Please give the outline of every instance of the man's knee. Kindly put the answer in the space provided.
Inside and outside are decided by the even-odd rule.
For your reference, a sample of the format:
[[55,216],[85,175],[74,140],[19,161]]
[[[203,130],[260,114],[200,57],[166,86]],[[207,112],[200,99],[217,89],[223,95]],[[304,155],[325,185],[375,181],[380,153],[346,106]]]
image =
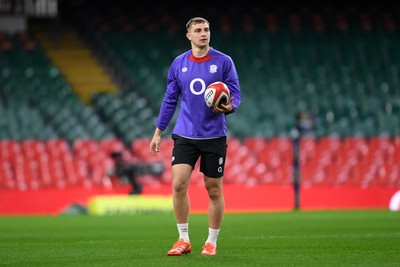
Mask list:
[[222,195],[222,188],[219,186],[210,186],[206,188],[208,189],[207,190],[209,198],[215,200],[219,199]]

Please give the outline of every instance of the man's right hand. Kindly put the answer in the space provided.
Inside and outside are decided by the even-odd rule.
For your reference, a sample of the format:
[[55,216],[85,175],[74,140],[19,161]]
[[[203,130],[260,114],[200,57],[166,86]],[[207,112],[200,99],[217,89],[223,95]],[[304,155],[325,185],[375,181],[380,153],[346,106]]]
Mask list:
[[152,139],[150,143],[150,148],[149,150],[151,154],[151,155],[155,156],[154,155],[158,154],[159,150],[159,146],[161,141],[161,135],[162,131],[158,128],[156,128]]

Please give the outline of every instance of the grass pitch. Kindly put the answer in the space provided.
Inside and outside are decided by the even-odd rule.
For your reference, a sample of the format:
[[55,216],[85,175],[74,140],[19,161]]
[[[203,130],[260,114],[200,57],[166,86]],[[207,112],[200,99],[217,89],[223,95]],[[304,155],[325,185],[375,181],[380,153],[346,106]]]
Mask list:
[[177,231],[173,214],[150,214],[102,216],[77,215],[73,216],[11,217],[0,217],[0,266],[191,266],[349,266],[400,266],[400,212],[380,211],[329,211],[307,212],[259,213],[226,214],[218,242],[218,255],[209,257],[200,256],[201,248],[207,236],[207,216],[200,214],[190,215],[190,234],[193,250],[191,254],[178,257],[167,257],[166,252],[177,238]]

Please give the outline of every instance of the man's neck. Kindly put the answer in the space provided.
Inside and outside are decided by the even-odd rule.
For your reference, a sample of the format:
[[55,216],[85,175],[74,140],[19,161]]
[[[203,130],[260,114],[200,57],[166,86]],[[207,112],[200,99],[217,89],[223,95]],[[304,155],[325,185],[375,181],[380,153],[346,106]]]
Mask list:
[[198,47],[192,48],[193,57],[194,55],[196,58],[200,58],[206,56],[208,53],[210,49],[210,47],[208,46],[200,48]]

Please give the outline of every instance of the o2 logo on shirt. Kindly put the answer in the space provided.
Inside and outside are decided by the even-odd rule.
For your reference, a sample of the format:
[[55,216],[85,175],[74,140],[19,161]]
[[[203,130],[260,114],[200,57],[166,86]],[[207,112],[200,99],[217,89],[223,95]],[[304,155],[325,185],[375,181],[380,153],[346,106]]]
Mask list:
[[[206,84],[205,84],[204,80],[203,80],[199,78],[195,78],[197,79],[193,79],[190,83],[190,91],[195,95],[199,95],[203,94],[206,88]],[[200,83],[201,85],[201,89],[200,91],[196,91],[194,87],[194,83],[195,85],[196,83]]]

